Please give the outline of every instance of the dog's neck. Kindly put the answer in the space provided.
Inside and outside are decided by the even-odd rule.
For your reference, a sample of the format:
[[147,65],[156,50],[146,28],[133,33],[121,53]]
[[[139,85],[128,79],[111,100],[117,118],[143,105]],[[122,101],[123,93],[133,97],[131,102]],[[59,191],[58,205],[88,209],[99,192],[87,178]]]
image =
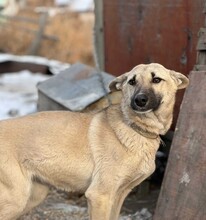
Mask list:
[[[106,114],[109,120],[108,120],[112,129],[115,133],[122,145],[124,146],[131,151],[134,152],[145,144],[142,143],[147,143],[149,138],[150,139],[151,147],[155,151],[159,145],[160,141],[160,139],[159,135],[154,134],[144,130],[140,127],[138,127],[135,125],[128,124],[127,120],[124,118],[120,105],[112,105],[107,109]],[[141,142],[141,145],[137,144]],[[146,146],[148,146],[148,144],[144,145]]]
[[142,126],[138,126],[136,123],[131,123],[130,126],[134,131],[147,138],[153,139],[157,139],[159,136],[158,134],[152,132],[146,131],[145,130],[140,127]]
[[[160,135],[164,135],[169,129],[171,125],[173,116],[171,109],[173,109],[174,102],[169,103],[168,102],[168,108],[164,110],[164,114],[161,114],[161,110],[160,108],[158,112],[151,112],[143,114],[138,114],[132,110],[129,106],[125,105],[126,104],[122,102],[120,106],[125,122],[131,127],[144,136],[147,136],[151,138],[155,138],[159,136]],[[169,106],[169,105],[173,105],[171,106]]]

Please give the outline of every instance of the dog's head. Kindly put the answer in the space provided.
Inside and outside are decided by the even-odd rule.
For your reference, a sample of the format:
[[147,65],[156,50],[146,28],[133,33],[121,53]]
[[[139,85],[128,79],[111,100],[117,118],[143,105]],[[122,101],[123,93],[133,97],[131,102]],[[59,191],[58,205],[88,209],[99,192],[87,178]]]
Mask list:
[[122,75],[116,78],[110,83],[109,87],[111,91],[115,91],[122,90],[124,101],[124,103],[130,107],[134,112],[139,113],[147,113],[153,111],[158,111],[161,105],[166,107],[170,102],[174,102],[175,95],[177,90],[187,87],[189,81],[187,77],[180,73],[167,69],[161,65],[156,63],[146,65],[142,64],[135,67],[129,72]]

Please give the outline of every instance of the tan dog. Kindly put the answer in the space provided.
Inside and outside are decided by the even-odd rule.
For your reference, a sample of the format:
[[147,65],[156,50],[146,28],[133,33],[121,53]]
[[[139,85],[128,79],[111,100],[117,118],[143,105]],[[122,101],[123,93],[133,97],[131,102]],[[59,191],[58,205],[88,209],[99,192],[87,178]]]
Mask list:
[[43,183],[48,183],[67,191],[75,191],[84,192],[88,200],[90,219],[95,220],[117,220],[123,201],[132,188],[139,184],[155,170],[155,155],[160,143],[159,135],[167,132],[171,124],[176,91],[188,86],[188,79],[182,74],[169,70],[158,64],[151,64],[137,66],[129,72],[118,77],[111,82],[110,87],[112,91],[122,90],[122,104],[112,106],[96,114],[90,114],[74,113],[66,111],[52,112],[43,112],[19,118],[0,122],[0,220],[14,219],[38,204],[46,197],[49,188]]

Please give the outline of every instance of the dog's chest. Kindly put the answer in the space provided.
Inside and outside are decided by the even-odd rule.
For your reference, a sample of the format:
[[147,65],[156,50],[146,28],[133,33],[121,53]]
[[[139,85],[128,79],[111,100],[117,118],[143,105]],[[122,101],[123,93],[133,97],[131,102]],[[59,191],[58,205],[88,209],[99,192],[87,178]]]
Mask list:
[[[98,167],[98,171],[102,170],[102,173],[105,173],[105,170],[110,170],[112,166],[113,173],[111,178],[119,185],[126,184],[135,180],[140,177],[145,178],[153,172],[155,168],[155,155],[159,145],[159,140],[153,139],[149,139],[139,134],[129,127],[123,123],[111,123],[111,128],[105,121],[103,117],[97,117],[93,122],[90,132],[90,144],[92,151],[93,157],[95,162],[95,166]],[[102,135],[102,131],[104,131],[104,135]],[[108,173],[105,174],[108,178]],[[99,125],[101,121],[101,128]]]
[[140,165],[140,169],[143,173],[151,175],[150,174],[154,171],[155,167],[155,159],[156,151],[153,149],[149,149],[149,148],[148,146],[145,150],[144,146],[143,149],[140,150],[140,154],[141,160]]
[[127,178],[124,180],[130,182],[134,182],[138,179],[141,178],[145,179],[153,173],[155,169],[155,156],[159,145],[159,141],[158,139],[150,140],[137,134],[131,135],[127,135],[127,133],[124,134],[126,135],[119,136],[119,140],[122,140],[119,144],[119,149],[123,149],[123,151],[118,151],[120,157],[119,162],[121,161],[121,168],[119,172],[119,174],[123,179],[123,176]]
[[130,180],[133,181],[138,178],[142,176],[147,177],[153,173],[155,169],[155,153],[145,150],[146,151],[142,150],[137,153],[132,155],[127,158],[127,162],[126,160],[123,165],[125,170],[125,174],[128,176],[130,176]]
[[135,174],[140,172],[146,174],[150,174],[154,171],[155,167],[155,157],[159,144],[159,140],[148,140],[147,138],[143,137],[138,134],[128,135],[130,134],[124,133],[126,134],[121,136],[119,132],[119,139],[121,144],[120,148],[121,148],[126,150],[125,155],[125,157],[126,163],[131,171]]

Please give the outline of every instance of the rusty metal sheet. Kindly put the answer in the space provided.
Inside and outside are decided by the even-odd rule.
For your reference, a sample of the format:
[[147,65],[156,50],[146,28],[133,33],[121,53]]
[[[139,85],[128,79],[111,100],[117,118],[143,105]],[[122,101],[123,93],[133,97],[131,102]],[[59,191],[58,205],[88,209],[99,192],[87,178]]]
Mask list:
[[[204,4],[203,0],[147,0],[104,0],[103,11],[104,9],[104,29],[105,61],[105,71],[115,75],[119,75],[129,70],[134,66],[141,63],[147,63],[156,62],[160,63],[169,69],[173,69],[187,75],[195,64],[196,56],[197,34],[200,28],[204,23],[204,16],[202,12]],[[177,94],[177,102],[175,108],[175,121],[182,98],[183,92]]]
[[[70,110],[75,111],[81,111],[91,104],[98,100],[104,96],[109,92],[108,84],[114,77],[104,72],[101,72],[101,76],[96,69],[90,67],[79,63],[78,63],[71,66],[71,67],[55,76],[43,82],[38,85],[38,90],[45,95],[59,104],[65,107]],[[104,83],[104,88],[102,83],[102,82]]]
[[126,71],[139,63],[143,63],[158,62],[164,65],[168,68],[174,69],[183,73],[186,74],[192,69],[195,63],[196,54],[197,36],[199,29],[204,24],[203,5],[204,1],[200,0],[195,1],[189,0],[143,0],[126,0],[104,0],[104,24],[105,46],[105,67],[108,72],[118,75]]

